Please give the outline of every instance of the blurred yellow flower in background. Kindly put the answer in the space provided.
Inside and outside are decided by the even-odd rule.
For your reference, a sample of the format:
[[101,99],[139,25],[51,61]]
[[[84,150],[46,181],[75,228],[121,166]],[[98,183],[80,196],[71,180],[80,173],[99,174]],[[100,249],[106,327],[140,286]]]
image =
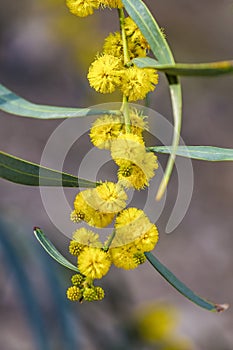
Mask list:
[[155,345],[155,349],[164,350],[193,350],[193,346],[189,340],[178,333],[178,328],[180,319],[180,315],[178,310],[173,305],[162,302],[155,302],[141,305],[133,316],[132,324],[133,322],[134,328],[137,333],[138,337],[144,341]]

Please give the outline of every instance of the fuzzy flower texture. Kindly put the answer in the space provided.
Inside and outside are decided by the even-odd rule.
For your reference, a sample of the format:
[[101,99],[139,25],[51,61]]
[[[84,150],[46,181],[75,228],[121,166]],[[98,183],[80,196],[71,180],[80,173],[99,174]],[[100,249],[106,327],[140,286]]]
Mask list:
[[[94,62],[91,65],[87,76],[91,87],[93,87],[96,91],[104,94],[113,92],[118,88],[130,102],[144,99],[148,93],[154,90],[158,82],[158,75],[155,69],[147,68],[139,68],[133,64],[128,65],[124,58],[124,48],[122,38],[120,32],[116,32],[109,35],[105,40],[102,54],[98,55]],[[150,47],[141,32],[134,22],[130,17],[124,18],[124,29],[126,36],[126,41],[125,45],[129,56],[129,60],[139,57],[145,57]]]
[[122,117],[105,115],[95,120],[90,131],[90,138],[94,146],[100,149],[105,149],[109,151],[113,160],[118,166],[118,183],[108,181],[99,183],[96,188],[80,191],[76,196],[74,202],[74,209],[71,214],[71,220],[77,224],[84,222],[93,228],[105,228],[114,221],[114,227],[105,242],[101,242],[99,234],[85,227],[78,228],[74,233],[69,246],[69,252],[77,258],[77,267],[80,273],[72,277],[72,286],[67,291],[67,298],[73,301],[88,301],[101,300],[104,296],[104,292],[101,287],[94,286],[94,279],[100,279],[107,274],[112,264],[119,268],[128,270],[134,269],[146,261],[144,253],[153,250],[158,241],[158,231],[156,225],[149,220],[144,211],[133,207],[127,207],[127,189],[132,188],[139,190],[149,185],[149,181],[158,167],[157,158],[153,153],[146,151],[142,133],[148,127],[145,118],[136,109],[130,109],[130,133],[126,132],[126,128]]
[[[110,33],[104,43],[102,53],[98,55],[91,65],[87,76],[91,87],[103,94],[111,93],[118,89],[127,97],[128,101],[135,101],[144,99],[148,93],[154,90],[158,82],[158,75],[156,69],[146,68],[138,68],[135,64],[128,65],[129,61],[138,57],[145,57],[150,47],[146,40],[137,26],[131,18],[129,17],[124,19],[124,29],[126,40],[123,45],[122,37],[120,32]],[[93,14],[93,11],[101,7],[118,8],[122,8],[124,4],[119,0],[66,0],[67,6],[72,14],[80,17],[84,17]],[[128,54],[128,58],[126,63],[124,56],[124,49]]]
[[101,7],[118,8],[122,8],[123,6],[121,0],[66,0],[66,4],[69,9],[71,13],[79,17],[85,17],[93,14],[95,10]]
[[[158,167],[157,158],[153,153],[147,151],[143,137],[143,133],[148,127],[145,116],[137,110],[128,106],[127,118],[124,110],[121,115],[103,115],[94,121],[89,136],[93,145],[101,150],[108,150],[112,159],[118,167],[118,179],[116,183],[108,181],[98,183],[96,187],[80,191],[75,197],[73,210],[69,218],[77,225],[85,222],[85,227],[78,227],[75,231],[69,245],[69,253],[76,257],[78,273],[71,278],[72,285],[67,291],[67,298],[73,301],[92,301],[104,299],[104,290],[99,286],[94,285],[94,281],[100,279],[106,275],[110,269],[111,265],[127,270],[134,269],[146,261],[145,253],[153,250],[157,243],[159,235],[156,225],[150,221],[143,210],[133,207],[127,207],[127,192],[129,188],[137,190],[141,190],[148,186]],[[145,98],[148,92],[153,91],[158,81],[157,72],[153,69],[141,69],[126,61],[126,55],[129,61],[136,57],[145,57],[150,48],[139,29],[130,17],[126,17],[121,25],[121,29],[125,34],[126,39],[124,43],[120,32],[110,34],[105,40],[102,54],[99,54],[89,68],[88,79],[91,86],[100,93],[111,93],[118,88],[122,93],[125,101],[134,101]],[[123,6],[121,0],[66,0],[69,10],[76,15],[82,17],[92,14],[95,9],[106,7],[121,9]],[[94,232],[95,228],[101,229],[107,227],[112,223],[113,229],[109,228],[109,236],[102,242],[98,233]]]

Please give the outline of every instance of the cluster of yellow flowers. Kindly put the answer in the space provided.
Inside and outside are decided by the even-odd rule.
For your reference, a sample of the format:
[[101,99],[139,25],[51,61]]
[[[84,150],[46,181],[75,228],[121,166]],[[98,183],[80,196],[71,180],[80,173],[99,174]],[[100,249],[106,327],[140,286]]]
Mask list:
[[[158,75],[155,69],[147,68],[141,69],[130,62],[133,58],[140,57],[145,57],[150,47],[138,27],[130,17],[124,18],[123,28],[125,36],[125,45],[127,48],[127,54],[124,54],[124,43],[120,32],[111,33],[105,40],[102,53],[98,55],[89,68],[88,79],[90,84],[96,91],[104,94],[114,92],[117,87],[127,97],[128,101],[134,101],[144,99],[148,92],[153,91],[158,81]],[[67,5],[72,13],[78,16],[86,16],[93,13],[93,9],[97,9],[100,5],[115,8],[123,8],[122,2],[117,0],[103,1],[99,1],[91,0],[87,1],[77,0],[67,0]]]
[[123,41],[120,32],[111,33],[105,40],[102,54],[98,55],[94,62],[91,65],[89,69],[88,78],[90,85],[97,91],[101,93],[113,93],[117,87],[127,97],[128,101],[134,101],[144,99],[148,92],[153,91],[158,81],[158,75],[155,69],[147,68],[141,69],[130,62],[133,58],[146,56],[149,46],[142,34],[134,22],[130,17],[124,18],[124,29],[126,37],[126,41],[128,56],[128,64],[126,65],[124,54]]
[[77,16],[81,17],[85,17],[89,15],[92,15],[94,11],[95,10],[101,7],[118,8],[122,8],[123,6],[121,0],[66,0],[67,7],[68,7],[71,13]]
[[99,287],[94,286],[93,281],[106,275],[113,263],[117,268],[132,269],[145,262],[144,252],[152,251],[158,240],[158,231],[156,227],[148,218],[142,210],[132,207],[126,208],[127,195],[126,189],[132,187],[138,190],[147,186],[158,166],[156,156],[150,152],[146,152],[142,132],[146,126],[145,120],[134,110],[130,110],[131,132],[126,134],[124,121],[119,116],[104,116],[99,118],[94,122],[90,131],[90,139],[97,148],[110,150],[112,158],[119,167],[117,183],[107,182],[100,183],[96,188],[84,190],[77,194],[74,201],[74,210],[71,214],[71,220],[76,223],[85,222],[90,226],[98,228],[106,227],[115,219],[114,229],[111,235],[102,243],[98,234],[84,227],[77,229],[74,233],[69,246],[70,253],[77,257],[77,265],[81,275],[72,278],[73,286],[68,289],[67,296],[70,300],[101,300],[104,296],[104,291]]
[[[142,133],[148,127],[144,117],[134,109],[128,108],[126,114],[118,115],[103,115],[94,122],[90,131],[90,138],[93,145],[100,149],[106,149],[110,151],[112,159],[118,165],[118,179],[117,183],[107,181],[98,184],[96,188],[82,191],[77,194],[74,201],[74,209],[71,214],[71,220],[76,223],[84,222],[92,227],[101,228],[106,227],[115,220],[113,232],[107,238],[105,242],[101,242],[98,234],[84,227],[77,229],[74,233],[69,246],[70,253],[77,257],[77,265],[80,273],[72,276],[72,286],[67,291],[67,297],[71,300],[86,301],[100,300],[105,296],[102,288],[94,285],[94,280],[102,278],[109,270],[112,264],[119,268],[127,269],[133,269],[146,261],[145,252],[151,251],[155,246],[158,240],[158,231],[156,226],[152,223],[142,210],[132,207],[127,208],[127,189],[132,188],[139,190],[149,185],[150,180],[158,167],[157,158],[153,153],[146,151]],[[148,92],[153,90],[158,78],[156,71],[152,69],[140,69],[131,64],[127,66],[126,57],[130,60],[136,57],[145,57],[149,46],[139,29],[130,17],[125,18],[121,23],[121,31],[110,35],[106,38],[102,54],[98,56],[89,69],[88,78],[91,86],[101,93],[111,93],[117,87],[122,91],[125,101],[133,101],[144,98]],[[92,11],[102,5],[117,8],[122,11],[122,1],[67,0],[67,4],[71,12],[79,16],[85,16],[94,12]]]
[[129,112],[130,120],[130,133],[126,133],[126,128],[121,116],[104,116],[96,120],[93,125],[90,134],[91,142],[97,147],[101,149],[110,149],[112,158],[119,167],[118,174],[118,179],[124,186],[128,188],[132,187],[139,190],[149,184],[149,180],[154,176],[154,172],[158,167],[157,158],[152,152],[147,152],[142,135],[143,130],[147,129],[147,125],[142,116],[134,109]]

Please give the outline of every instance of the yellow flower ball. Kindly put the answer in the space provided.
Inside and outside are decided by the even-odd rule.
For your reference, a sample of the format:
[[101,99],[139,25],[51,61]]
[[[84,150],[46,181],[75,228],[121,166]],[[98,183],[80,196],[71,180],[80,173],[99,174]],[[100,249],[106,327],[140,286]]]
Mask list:
[[132,38],[128,38],[127,40],[128,46],[129,55],[131,60],[134,58],[141,57],[146,57],[147,55],[147,51],[143,45],[142,45],[138,42],[133,41]]
[[[125,17],[125,30],[127,38],[130,38],[130,42],[136,47],[140,48],[142,53],[144,54],[150,47],[148,43],[138,27],[131,17],[127,17],[126,19]],[[139,56],[141,56],[140,53]]]
[[136,238],[135,243],[138,248],[139,249],[144,252],[147,252],[153,250],[158,241],[159,237],[159,234],[156,225],[152,224],[148,231],[147,231],[140,236],[141,237]]
[[[126,133],[123,117],[110,115],[105,115],[96,119],[91,128],[90,133],[90,137],[92,144],[100,149],[110,149],[111,147],[112,141],[117,139],[120,135]],[[144,130],[148,130],[147,122],[144,121],[145,117],[139,114],[136,109],[130,110],[130,114],[131,134],[137,135],[140,139],[139,143],[142,143],[142,133]],[[75,221],[75,218],[71,221]]]
[[91,64],[87,77],[89,81],[91,87],[93,87],[96,91],[104,94],[106,93],[110,93],[114,92],[116,88],[121,82],[120,71],[122,67],[122,64],[120,59],[112,55],[107,54],[103,54],[103,55],[99,57]]
[[148,186],[148,180],[145,174],[140,167],[131,162],[127,161],[123,161],[119,164],[120,166],[118,172],[118,179],[121,184],[127,188],[135,188],[136,190],[140,190]]
[[118,176],[119,182],[123,184],[123,186],[129,188],[133,187],[138,190],[142,189],[149,184],[149,180],[155,175],[155,171],[158,167],[157,158],[153,153],[149,152],[142,152],[142,157],[137,159],[137,163],[135,162],[122,159],[117,159],[117,164],[119,165]]
[[96,296],[96,299],[94,300],[102,300],[104,298],[105,294],[104,289],[99,286],[98,286],[94,287],[94,288]]
[[90,217],[89,208],[83,196],[82,192],[81,192],[76,195],[74,203],[74,211],[71,213],[70,218],[73,222],[77,223],[79,222],[88,220],[89,215]]
[[104,183],[98,186],[97,187],[97,188],[92,191],[91,203],[94,208],[100,212],[107,213],[111,213],[115,214],[122,210],[126,207],[127,194],[125,192],[123,188],[120,184],[111,182],[104,182]]
[[146,98],[147,93],[154,90],[155,86],[158,82],[158,75],[155,69],[147,68],[139,68],[135,66],[131,66],[131,67],[123,69],[122,73],[122,77],[121,84],[120,88],[123,94],[127,96],[129,101],[134,101]]
[[[103,48],[103,52],[107,54],[110,54],[121,59],[123,64],[124,59],[123,48],[123,43],[122,38],[120,32],[109,33],[108,37],[106,37]],[[135,42],[136,41],[133,41],[131,37],[127,37],[127,41],[128,51],[130,59],[132,59],[138,57],[145,57],[147,53],[146,48],[141,45],[139,41]]]
[[[158,241],[159,236],[157,228],[148,218],[142,210],[135,208],[127,208],[118,214],[116,218],[115,225],[115,236],[111,244],[111,248],[120,248],[125,246],[128,247],[128,244],[132,249],[132,246],[136,247],[138,253],[143,253],[152,250],[155,246]],[[135,261],[140,261],[135,258]]]
[[84,248],[84,246],[76,241],[72,240],[71,239],[69,246],[69,250],[70,254],[75,255],[73,256],[78,256],[80,253]]
[[[130,115],[131,133],[140,137],[142,137],[142,133],[144,130],[148,130],[148,124],[145,120],[146,117],[142,115],[135,109],[131,109],[130,111]],[[124,133],[125,131],[125,126],[123,129]]]
[[122,38],[120,32],[116,32],[114,33],[110,33],[107,38],[105,38],[104,46],[103,47],[103,51],[105,54],[109,54],[112,55],[121,59],[123,59],[123,45]]
[[94,227],[101,228],[108,226],[112,221],[115,215],[114,213],[104,213],[95,211],[94,210],[93,215],[87,222],[89,225]]
[[72,276],[71,281],[74,286],[82,287],[83,284],[85,280],[85,277],[82,275],[80,274],[76,274]]
[[143,211],[143,210],[136,208],[132,207],[124,210],[120,212],[116,218],[115,225],[116,234],[114,239],[112,243],[112,247],[116,244],[117,240],[121,240],[123,244],[133,243],[139,237],[145,234],[153,225]]
[[126,33],[127,37],[130,37],[138,30],[140,29],[138,27],[131,17],[130,18],[129,16],[125,18],[124,22],[124,26]]
[[100,0],[100,4],[107,7],[114,8],[123,8],[123,4],[122,4],[121,0]]
[[135,162],[137,165],[137,162],[141,162],[145,155],[146,151],[144,143],[142,137],[135,135],[131,133],[126,133],[128,134],[123,134],[121,135],[116,139],[112,141],[111,146],[111,155],[116,164],[121,165],[122,162],[128,161]]
[[105,252],[101,249],[98,248],[86,247],[80,254],[78,258],[78,268],[80,272],[81,273],[86,276],[91,278],[92,279],[99,279],[106,275],[111,265],[111,261],[108,252]]
[[73,234],[73,241],[74,241],[80,245],[84,250],[84,247],[88,246],[91,247],[97,247],[101,248],[102,246],[102,244],[100,240],[99,239],[99,235],[90,230],[89,230],[84,227],[83,228],[77,229]]
[[133,244],[128,244],[120,247],[110,248],[109,250],[112,262],[116,267],[125,269],[126,270],[135,269],[139,264],[137,260],[136,260],[134,256],[137,252],[138,251],[135,245]]
[[85,17],[94,13],[94,9],[98,9],[99,5],[99,0],[66,0],[66,4],[72,14],[73,14],[80,17]]
[[154,304],[149,304],[145,306],[140,311],[134,318],[137,329],[141,338],[148,341],[154,342],[163,340],[164,341],[170,340],[171,335],[173,335],[176,326],[178,321],[178,317],[177,312],[172,306],[161,303],[152,303]]
[[122,127],[122,123],[121,118],[117,116],[106,115],[104,116],[96,119],[92,126],[91,130],[90,131],[90,138],[93,145],[101,149],[110,149],[111,143],[112,141],[118,137],[121,131]]
[[73,287],[69,287],[66,294],[67,294],[67,298],[72,301],[76,301],[80,300],[80,299],[82,296],[81,290],[76,286],[71,286]]
[[108,226],[112,221],[114,217],[115,213],[109,213],[101,212],[94,207],[93,204],[93,190],[88,189],[81,192],[77,195],[74,201],[74,207],[75,211],[77,214],[81,212],[83,215],[83,220],[91,226],[101,228]]
[[145,262],[146,258],[143,252],[140,251],[134,242],[132,243],[121,246],[109,249],[110,256],[113,263],[116,267],[125,269],[126,270],[134,269]]

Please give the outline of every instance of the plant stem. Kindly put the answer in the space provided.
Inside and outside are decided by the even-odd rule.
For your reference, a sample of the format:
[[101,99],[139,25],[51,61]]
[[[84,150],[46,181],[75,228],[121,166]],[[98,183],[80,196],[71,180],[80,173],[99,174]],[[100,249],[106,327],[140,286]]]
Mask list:
[[124,10],[122,9],[118,9],[119,20],[120,24],[121,35],[122,39],[123,47],[124,65],[126,66],[130,61],[129,53],[128,48],[127,39],[125,29],[124,23],[125,25],[125,19]]
[[131,130],[130,121],[129,106],[127,98],[124,94],[123,96],[123,100],[121,110],[124,116],[125,125],[125,129],[126,133],[130,133]]
[[108,251],[111,244],[116,234],[116,232],[117,231],[113,230],[112,234],[111,234],[106,243],[103,247],[103,249],[106,253]]
[[[124,23],[125,21],[124,9],[118,9],[119,20],[120,24],[121,35],[122,39],[123,49],[124,65],[127,66],[130,61],[130,58],[128,48],[127,40]],[[127,98],[123,93],[123,100],[121,110],[124,116],[125,125],[125,129],[126,133],[130,133],[130,122],[129,107]]]

